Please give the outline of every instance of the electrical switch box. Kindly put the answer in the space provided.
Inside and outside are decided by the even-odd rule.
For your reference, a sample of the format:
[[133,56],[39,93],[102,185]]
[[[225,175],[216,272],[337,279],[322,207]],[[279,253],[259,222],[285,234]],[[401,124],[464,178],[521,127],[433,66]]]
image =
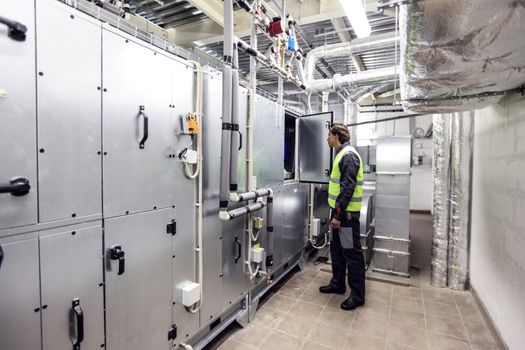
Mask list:
[[181,134],[191,135],[195,135],[199,134],[199,125],[198,121],[197,114],[191,113],[183,117],[182,115],[180,118],[181,126]]
[[261,263],[264,261],[265,257],[265,249],[260,247],[253,247],[251,250],[251,261],[254,263]]
[[321,220],[318,218],[313,218],[312,229],[312,237],[314,237],[314,238],[319,236],[321,232]]
[[188,307],[200,301],[200,284],[193,282],[187,282],[177,287],[177,302],[183,305]]

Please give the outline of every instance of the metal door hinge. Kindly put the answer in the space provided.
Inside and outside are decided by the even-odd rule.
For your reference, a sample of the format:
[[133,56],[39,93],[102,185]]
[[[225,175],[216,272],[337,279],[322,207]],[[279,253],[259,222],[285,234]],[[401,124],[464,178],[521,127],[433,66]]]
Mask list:
[[173,219],[171,223],[167,225],[166,233],[168,234],[175,235],[177,232],[177,228],[175,219],[174,221]]
[[168,332],[168,340],[175,340],[177,337],[177,326],[175,325],[173,325]]

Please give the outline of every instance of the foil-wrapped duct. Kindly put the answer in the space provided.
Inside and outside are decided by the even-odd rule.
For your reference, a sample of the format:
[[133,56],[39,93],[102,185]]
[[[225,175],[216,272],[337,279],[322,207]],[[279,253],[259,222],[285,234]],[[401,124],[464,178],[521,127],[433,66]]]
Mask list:
[[459,290],[463,290],[467,288],[468,276],[468,250],[470,233],[469,230],[469,216],[470,212],[472,155],[473,123],[473,112],[463,112],[452,114],[451,153],[451,180],[450,203],[450,221],[448,255],[448,286],[453,289]]
[[449,176],[450,164],[450,150],[451,114],[438,114],[433,116],[433,136],[434,146],[433,169],[434,178],[433,201],[433,228],[432,249],[431,272],[431,284],[436,287],[447,287],[448,236],[449,224],[449,202],[450,180]]
[[[497,101],[498,97],[487,98],[471,97],[488,92],[501,92],[518,87],[525,82],[525,0],[416,0],[401,8],[400,14],[401,82],[401,93],[407,109],[418,112],[440,112],[463,111],[481,108]],[[467,99],[453,100],[459,96],[472,96]]]

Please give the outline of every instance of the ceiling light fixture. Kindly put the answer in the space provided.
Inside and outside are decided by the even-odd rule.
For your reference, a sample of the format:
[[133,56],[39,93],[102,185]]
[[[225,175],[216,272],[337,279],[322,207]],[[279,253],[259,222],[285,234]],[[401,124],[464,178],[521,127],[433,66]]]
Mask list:
[[362,0],[339,0],[339,1],[349,20],[354,31],[359,38],[368,37],[371,33],[371,28],[367,18],[365,9],[363,5]]

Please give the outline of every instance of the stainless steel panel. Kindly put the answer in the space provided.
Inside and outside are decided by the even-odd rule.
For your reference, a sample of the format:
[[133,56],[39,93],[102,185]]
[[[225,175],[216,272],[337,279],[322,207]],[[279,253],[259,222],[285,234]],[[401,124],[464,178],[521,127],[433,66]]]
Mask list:
[[[408,196],[410,193],[410,175],[384,175],[376,174],[376,188],[378,193],[385,195]],[[405,207],[408,209],[410,207]]]
[[[108,89],[103,94],[103,143],[105,152],[103,169],[104,213],[106,217],[120,215],[127,211],[134,212],[166,207],[172,205],[173,167],[173,159],[168,157],[172,153],[174,129],[172,110],[177,111],[178,106],[172,109],[172,70],[176,62],[165,56],[103,29],[103,73],[104,89]],[[139,109],[141,105],[145,107],[144,111],[149,119],[149,136],[143,149],[139,148],[139,141],[143,136],[143,117],[139,117]],[[182,82],[186,83],[190,80],[181,77]],[[192,76],[192,71],[188,69],[187,74]],[[190,92],[191,87],[185,87]]]
[[376,153],[377,167],[377,172],[409,172],[411,163],[411,136],[386,136],[384,137],[379,137],[377,141],[377,149]]
[[383,249],[374,248],[373,267],[374,271],[386,273],[397,274],[409,277],[409,266],[410,254],[405,252],[399,252]]
[[409,239],[390,237],[384,236],[380,236],[376,235],[374,238],[374,247],[380,249],[384,249],[402,252],[409,252],[410,248],[410,241]]
[[219,189],[219,171],[220,147],[215,146],[220,144],[222,96],[219,92],[222,88],[221,78],[215,74],[206,74],[204,85],[204,116],[202,128],[203,146],[203,160],[204,164],[203,179],[203,245],[204,253],[203,300],[201,307],[201,324],[222,310],[221,290],[222,286],[222,257],[221,224],[218,217]]
[[302,116],[299,120],[299,150],[298,154],[299,160],[299,179],[303,182],[307,182],[328,183],[329,177],[329,172],[331,168],[331,151],[326,141],[328,132],[327,125],[331,124],[333,119],[332,112]]
[[[172,345],[167,336],[173,321],[172,316],[173,289],[172,280],[172,235],[166,233],[166,225],[175,218],[175,209],[165,209],[156,211],[143,213],[105,220],[105,228],[106,310],[106,323],[107,349],[141,350],[146,349],[169,349]],[[120,246],[125,254],[125,272],[118,276],[118,262],[110,259],[110,248],[114,246]]]
[[26,41],[20,42],[13,40],[7,36],[8,28],[4,25],[0,25],[0,65],[2,71],[0,75],[0,90],[5,91],[5,96],[0,97],[0,116],[1,120],[0,135],[0,162],[0,184],[5,184],[14,178],[21,177],[28,179],[32,189],[27,195],[20,197],[13,196],[9,194],[0,194],[0,229],[37,223],[36,133],[35,63],[35,21],[34,0],[19,0],[17,1],[0,1],[0,12],[2,17],[18,21],[27,26]]
[[38,31],[37,50],[37,68],[39,72],[37,93],[38,101],[38,119],[39,177],[39,206],[40,222],[44,222],[91,215],[101,213],[101,83],[101,25],[76,12],[74,16],[64,10],[64,5],[56,1],[37,1],[37,27]]
[[278,104],[263,97],[257,95],[256,100],[256,114],[254,122],[254,143],[253,147],[254,169],[254,175],[257,176],[257,186],[260,187],[282,184],[284,176],[284,114],[284,108],[280,114]]
[[408,238],[409,234],[409,212],[403,209],[399,209],[387,208],[376,207],[376,211],[375,234],[378,235],[391,236],[399,238]]
[[321,223],[321,232],[319,232],[323,234],[328,232],[329,228],[330,208],[328,204],[328,187],[325,185],[316,185],[316,190],[314,200],[314,217],[320,219]]
[[38,311],[40,307],[38,251],[38,239],[34,238],[10,243],[0,243],[4,253],[4,258],[0,270],[0,337],[3,350],[41,350],[40,314]]
[[283,205],[284,212],[283,231],[283,253],[285,261],[289,259],[303,249],[306,238],[305,234],[307,225],[307,216],[309,184],[290,183],[284,185],[284,194]]
[[[246,255],[248,248],[249,241],[246,236],[245,229],[245,216],[222,223],[222,271],[223,275],[222,280],[222,306],[226,308],[246,293],[249,285],[249,276],[246,270],[245,262],[247,259]],[[240,245],[240,256],[239,253],[239,243]],[[236,206],[232,206],[234,209]]]
[[51,232],[42,232],[40,240],[41,278],[41,290],[42,304],[48,306],[42,314],[42,337],[44,350],[68,350],[72,349],[71,335],[77,335],[76,330],[72,333],[70,329],[72,308],[72,300],[78,298],[84,315],[84,339],[81,344],[82,349],[100,349],[104,342],[104,321],[102,257],[102,228],[100,224],[89,226],[85,225],[73,226],[68,231],[60,230],[55,230]]

